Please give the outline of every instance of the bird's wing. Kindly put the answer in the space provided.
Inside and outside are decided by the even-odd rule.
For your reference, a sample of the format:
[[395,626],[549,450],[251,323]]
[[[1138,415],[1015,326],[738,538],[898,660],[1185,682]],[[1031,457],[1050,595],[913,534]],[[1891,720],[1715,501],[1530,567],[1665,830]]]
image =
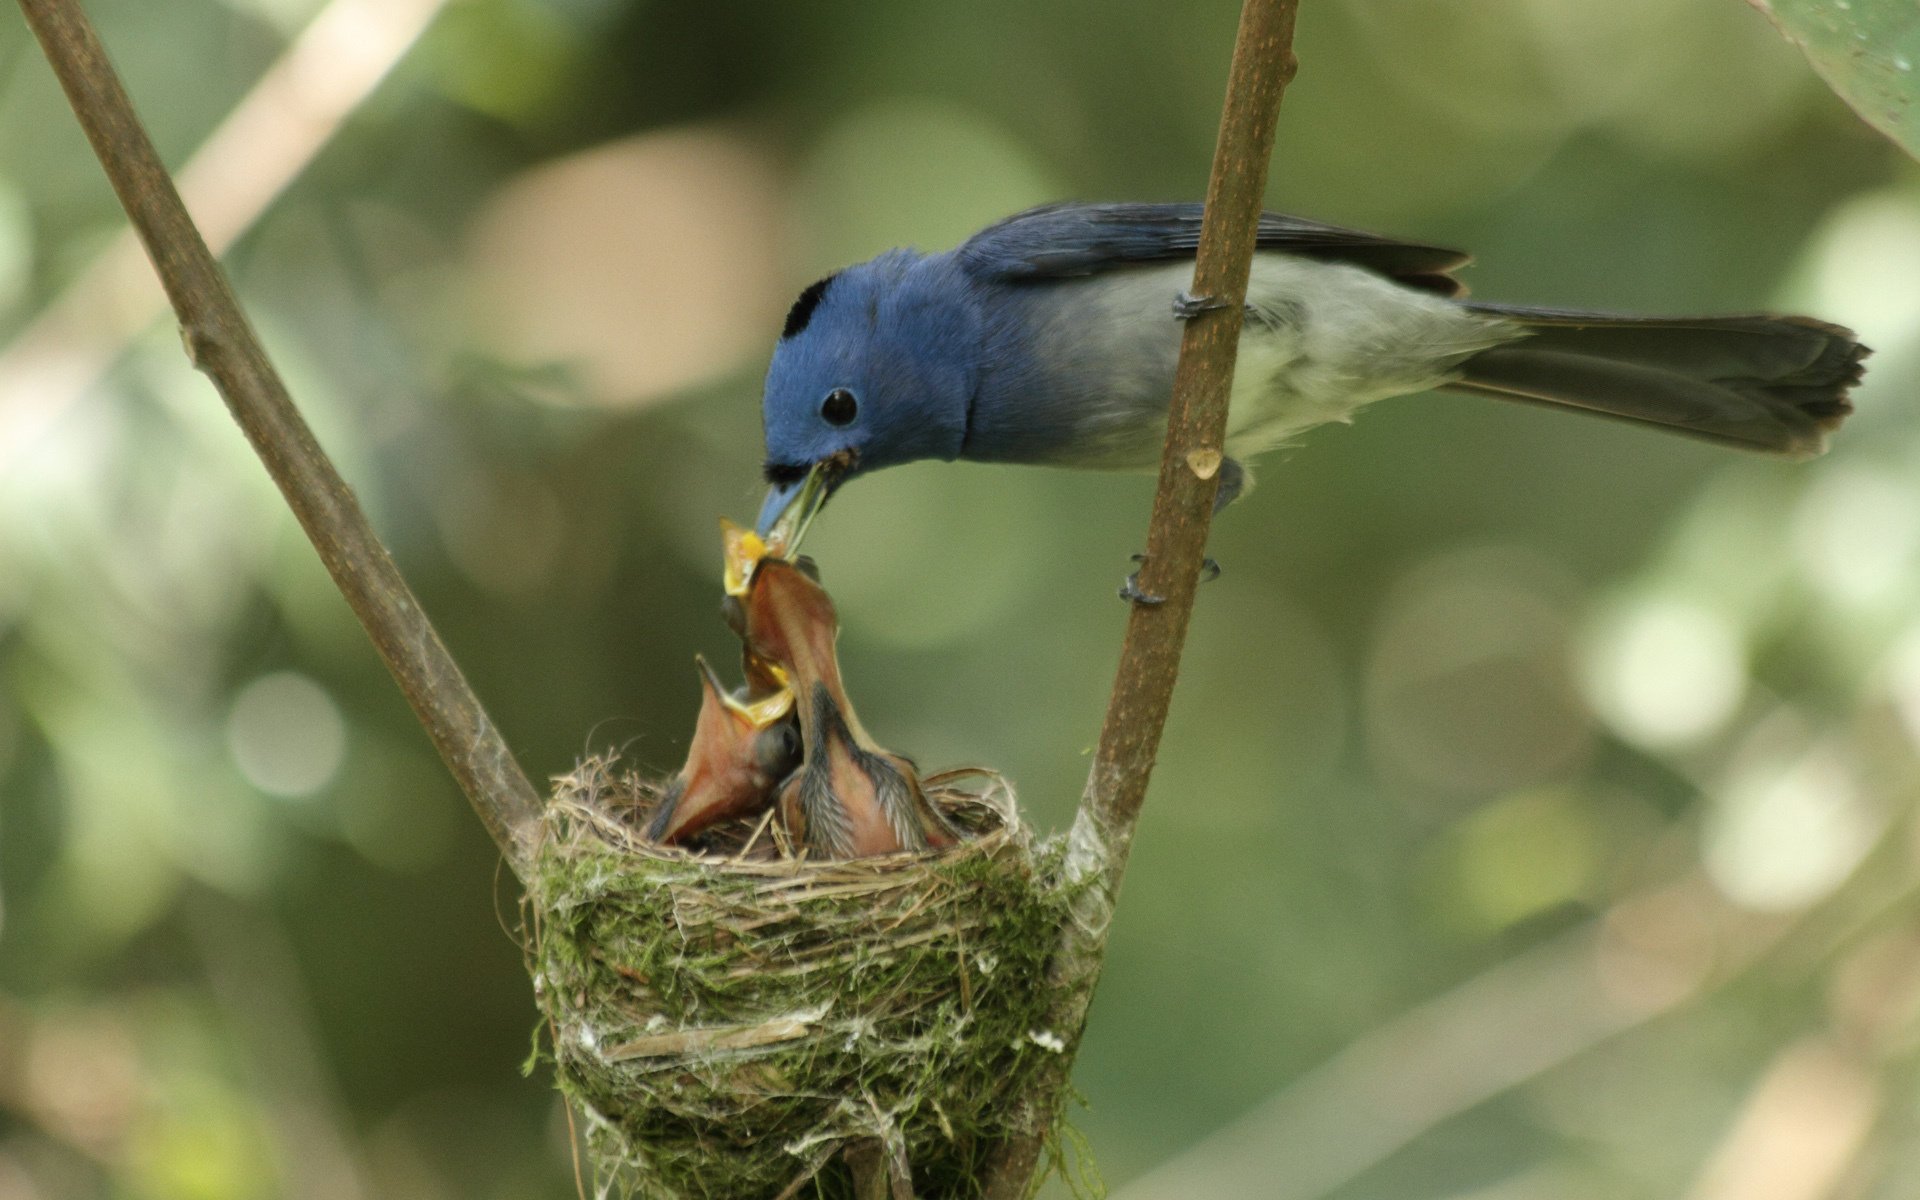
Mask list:
[[[1202,214],[1201,204],[1094,204],[1063,202],[1026,210],[982,230],[959,248],[956,255],[969,271],[982,278],[1013,282],[1088,275],[1128,265],[1193,257],[1198,245]],[[1261,214],[1256,246],[1321,260],[1352,263],[1418,289],[1453,298],[1466,290],[1450,273],[1470,261],[1464,252],[1402,241],[1274,213]]]

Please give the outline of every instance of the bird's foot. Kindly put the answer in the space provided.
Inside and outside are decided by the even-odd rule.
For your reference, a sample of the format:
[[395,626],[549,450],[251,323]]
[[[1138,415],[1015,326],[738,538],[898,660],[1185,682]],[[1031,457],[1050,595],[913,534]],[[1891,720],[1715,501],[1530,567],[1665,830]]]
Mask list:
[[[1135,571],[1125,578],[1117,594],[1124,600],[1144,606],[1157,606],[1165,602],[1165,597],[1144,591],[1139,585],[1139,572]],[[1206,583],[1217,579],[1221,573],[1220,563],[1208,556],[1203,561],[1199,583]],[[1136,554],[1130,557],[1135,564],[1144,565],[1147,557],[1143,554]]]
[[1141,590],[1138,585],[1138,571],[1127,576],[1118,590],[1118,594],[1120,598],[1131,603],[1148,607],[1159,606],[1165,602],[1165,597]]
[[[1118,593],[1120,598],[1131,603],[1151,607],[1165,603],[1165,597],[1143,591],[1139,585],[1139,571],[1135,571],[1125,577]],[[1130,557],[1132,562],[1138,565],[1144,565],[1147,557],[1143,554],[1135,554]]]
[[1177,293],[1171,307],[1176,320],[1185,321],[1190,320],[1205,312],[1221,309],[1228,307],[1227,302],[1215,296],[1196,296],[1189,292],[1183,290]]

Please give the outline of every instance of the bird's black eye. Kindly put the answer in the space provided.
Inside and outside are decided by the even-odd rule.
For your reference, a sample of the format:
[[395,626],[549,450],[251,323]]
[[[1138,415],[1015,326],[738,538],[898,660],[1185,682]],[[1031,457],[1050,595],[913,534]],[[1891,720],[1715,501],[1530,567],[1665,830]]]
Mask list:
[[846,388],[839,388],[830,392],[822,402],[820,411],[823,420],[834,426],[846,426],[854,421],[858,412],[858,404],[854,395]]

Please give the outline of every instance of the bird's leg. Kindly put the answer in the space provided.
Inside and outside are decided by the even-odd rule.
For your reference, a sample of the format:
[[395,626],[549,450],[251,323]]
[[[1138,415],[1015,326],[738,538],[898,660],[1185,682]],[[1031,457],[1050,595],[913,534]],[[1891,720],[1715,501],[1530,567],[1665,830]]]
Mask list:
[[1213,514],[1217,517],[1219,513],[1244,493],[1249,481],[1248,473],[1243,465],[1234,458],[1223,458],[1219,470],[1219,482],[1213,506]]
[[[1213,509],[1214,516],[1245,492],[1250,480],[1247,469],[1234,458],[1223,458],[1220,462],[1217,488]],[[1147,607],[1164,603],[1164,597],[1140,589],[1137,571],[1128,575],[1119,589],[1119,595],[1124,600]],[[1208,556],[1203,560],[1200,583],[1216,580],[1221,573],[1220,563]],[[1175,304],[1176,313],[1180,312],[1182,303],[1192,302],[1206,306],[1219,307],[1217,302],[1196,301],[1183,291]],[[1131,558],[1135,564],[1144,564],[1146,555],[1136,554]]]
[[1221,309],[1228,307],[1227,302],[1217,297],[1209,296],[1196,296],[1187,291],[1184,290],[1177,292],[1171,308],[1176,319],[1182,321],[1190,320],[1205,312]]

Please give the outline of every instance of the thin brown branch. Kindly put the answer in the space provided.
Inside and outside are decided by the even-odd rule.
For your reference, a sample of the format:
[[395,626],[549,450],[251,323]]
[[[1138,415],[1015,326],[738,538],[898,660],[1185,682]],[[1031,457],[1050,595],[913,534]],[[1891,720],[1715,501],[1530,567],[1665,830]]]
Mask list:
[[1298,0],[1244,0],[1207,195],[1191,293],[1217,303],[1186,323],[1139,587],[1165,601],[1133,606],[1093,766],[1071,834],[1069,868],[1088,886],[1054,953],[1051,1028],[1067,1044],[1045,1089],[1029,1099],[1028,1134],[1012,1142],[986,1182],[990,1200],[1014,1200],[1025,1195],[1058,1108],[1104,957],[1108,927],[1171,701],[1202,564],[1223,457],[1228,405],[1245,300],[1280,100],[1297,67],[1292,47]]
[[193,223],[77,0],[19,0],[28,20],[151,259],[179,319],[189,359],[212,379],[489,832],[516,873],[525,874],[536,837],[541,802],[369,524],[353,495],[316,442],[242,312],[227,279]]

